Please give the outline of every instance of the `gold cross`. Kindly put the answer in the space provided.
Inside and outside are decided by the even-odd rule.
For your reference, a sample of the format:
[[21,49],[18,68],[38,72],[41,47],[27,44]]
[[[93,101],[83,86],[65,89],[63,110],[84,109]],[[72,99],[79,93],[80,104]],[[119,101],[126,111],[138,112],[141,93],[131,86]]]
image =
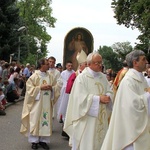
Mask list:
[[103,85],[101,83],[97,82],[94,84],[97,85],[100,95],[102,95],[104,91]]

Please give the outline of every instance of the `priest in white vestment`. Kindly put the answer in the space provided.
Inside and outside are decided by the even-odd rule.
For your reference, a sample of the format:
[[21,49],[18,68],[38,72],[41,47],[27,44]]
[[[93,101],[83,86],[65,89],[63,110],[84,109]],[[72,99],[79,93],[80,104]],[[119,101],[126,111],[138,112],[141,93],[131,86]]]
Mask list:
[[99,150],[101,146],[106,133],[108,128],[108,121],[111,113],[112,105],[111,100],[113,95],[108,82],[105,75],[101,72],[102,66],[102,58],[100,54],[96,53],[90,53],[87,58],[87,63],[88,67],[83,70],[82,73],[77,76],[72,88],[69,98],[69,99],[66,116],[64,127],[64,131],[69,135],[70,139],[69,144],[72,148],[72,150]]
[[[51,55],[48,59],[49,64],[49,68],[48,72],[52,75],[56,82],[53,84],[57,84],[57,82],[62,82],[61,75],[60,76],[60,71],[57,70],[55,66],[56,60],[56,58],[52,56]],[[57,118],[58,106],[58,101],[54,104],[53,109],[53,118]]]
[[65,92],[66,90],[66,88],[67,82],[72,73],[76,72],[72,69],[73,67],[72,63],[71,61],[67,61],[66,64],[66,70],[65,70],[61,72],[61,77],[63,84],[63,85],[61,89],[59,100],[58,116],[58,120],[62,114],[62,119],[64,122],[65,118],[66,112],[69,96],[70,95]]
[[28,136],[28,141],[33,144],[32,145],[32,149],[38,149],[38,145],[42,146],[45,149],[49,149],[49,146],[46,144],[49,143],[49,139],[52,134],[52,117],[53,103],[58,99],[61,86],[61,84],[55,84],[56,81],[54,80],[53,76],[48,73],[49,65],[47,59],[44,58],[40,60],[39,59],[38,64],[39,70],[35,71],[35,73],[28,79],[26,83],[26,87],[27,87],[25,96],[23,108],[21,120],[21,127],[20,132],[25,135]]
[[126,60],[129,68],[128,72],[126,73],[119,86],[115,99],[115,101],[112,114],[108,131],[104,140],[104,142],[101,149],[99,150],[150,150],[150,88],[148,88],[148,85],[142,73],[146,68],[147,61],[144,52],[140,50],[134,50],[126,56]]

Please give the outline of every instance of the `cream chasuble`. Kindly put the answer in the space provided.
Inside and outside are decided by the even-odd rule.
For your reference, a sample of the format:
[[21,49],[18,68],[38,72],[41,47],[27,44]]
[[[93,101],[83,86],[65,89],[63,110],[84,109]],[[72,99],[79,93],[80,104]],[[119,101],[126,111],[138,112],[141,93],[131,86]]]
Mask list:
[[[20,132],[26,135],[28,134],[28,131],[31,135],[38,136],[50,136],[52,133],[52,117],[53,103],[54,99],[58,99],[59,95],[59,92],[61,87],[57,86],[54,86],[55,81],[53,80],[53,76],[46,72],[45,75],[42,75],[40,71],[36,71],[28,80],[26,84],[27,84],[27,88],[24,102],[22,114],[22,120],[21,118],[22,123]],[[46,83],[48,84],[53,86],[54,98],[52,99],[51,91],[47,90],[40,90],[40,86],[43,84],[47,84]]]
[[86,68],[82,73],[78,75],[74,83],[70,94],[69,99],[64,127],[64,131],[71,137],[70,140],[70,146],[74,145],[73,146],[73,150],[100,150],[100,149],[108,127],[108,119],[110,116],[110,111],[107,106],[108,105],[102,104],[100,104],[98,117],[94,117],[89,115],[88,113],[93,101],[93,96],[97,96],[104,95],[109,93],[111,97],[112,92],[110,88],[109,84],[104,74],[99,72],[97,77],[92,76],[89,72],[88,69],[90,68]]
[[126,149],[130,144],[132,149],[133,150],[150,150],[150,116],[148,113],[148,109],[150,110],[150,107],[148,108],[148,103],[150,103],[150,99],[148,99],[147,94],[150,94],[144,91],[144,89],[148,87],[147,83],[143,76],[140,75],[140,73],[133,69],[129,69],[125,76],[122,80],[118,89],[116,96],[112,114],[108,131],[104,140],[101,150],[126,150]]

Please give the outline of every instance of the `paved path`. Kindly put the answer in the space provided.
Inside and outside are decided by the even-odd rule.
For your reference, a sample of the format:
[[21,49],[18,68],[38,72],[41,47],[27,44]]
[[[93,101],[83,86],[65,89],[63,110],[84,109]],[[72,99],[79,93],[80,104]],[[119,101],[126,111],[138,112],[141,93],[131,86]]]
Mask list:
[[[20,134],[19,129],[20,131],[20,121],[22,109],[23,103],[23,98],[22,100],[20,99],[17,103],[13,104],[14,103],[8,103],[7,105],[6,112],[6,116],[0,116],[0,150],[31,150],[31,146],[29,142],[28,144],[27,138]],[[61,125],[58,121],[54,119],[53,134],[50,139],[50,145],[49,143],[50,149],[51,150],[68,150],[72,149],[68,146],[68,140],[65,138],[61,136]],[[39,150],[42,150],[42,148],[39,148]]]

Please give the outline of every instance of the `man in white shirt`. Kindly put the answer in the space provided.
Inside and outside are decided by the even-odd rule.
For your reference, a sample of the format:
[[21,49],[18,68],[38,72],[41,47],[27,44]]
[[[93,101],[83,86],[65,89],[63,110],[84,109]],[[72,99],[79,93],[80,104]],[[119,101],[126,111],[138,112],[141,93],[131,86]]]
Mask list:
[[109,83],[105,75],[101,72],[102,68],[102,57],[100,54],[96,53],[90,53],[87,58],[87,63],[88,67],[85,68],[82,72],[82,73],[77,76],[72,88],[69,98],[64,127],[64,131],[68,134],[70,138],[69,145],[72,146],[72,150],[96,150],[100,149],[107,130],[108,128],[108,120],[110,116],[111,111],[111,107],[109,107],[111,104],[111,100],[113,96],[110,87]]
[[150,93],[150,88],[148,88],[148,85],[142,73],[146,68],[146,64],[148,63],[144,52],[140,50],[135,50],[131,52],[126,56],[126,59],[129,69],[127,73],[125,75],[120,84],[116,94],[115,101],[111,118],[110,124],[103,144],[101,150],[149,150],[150,148]]

